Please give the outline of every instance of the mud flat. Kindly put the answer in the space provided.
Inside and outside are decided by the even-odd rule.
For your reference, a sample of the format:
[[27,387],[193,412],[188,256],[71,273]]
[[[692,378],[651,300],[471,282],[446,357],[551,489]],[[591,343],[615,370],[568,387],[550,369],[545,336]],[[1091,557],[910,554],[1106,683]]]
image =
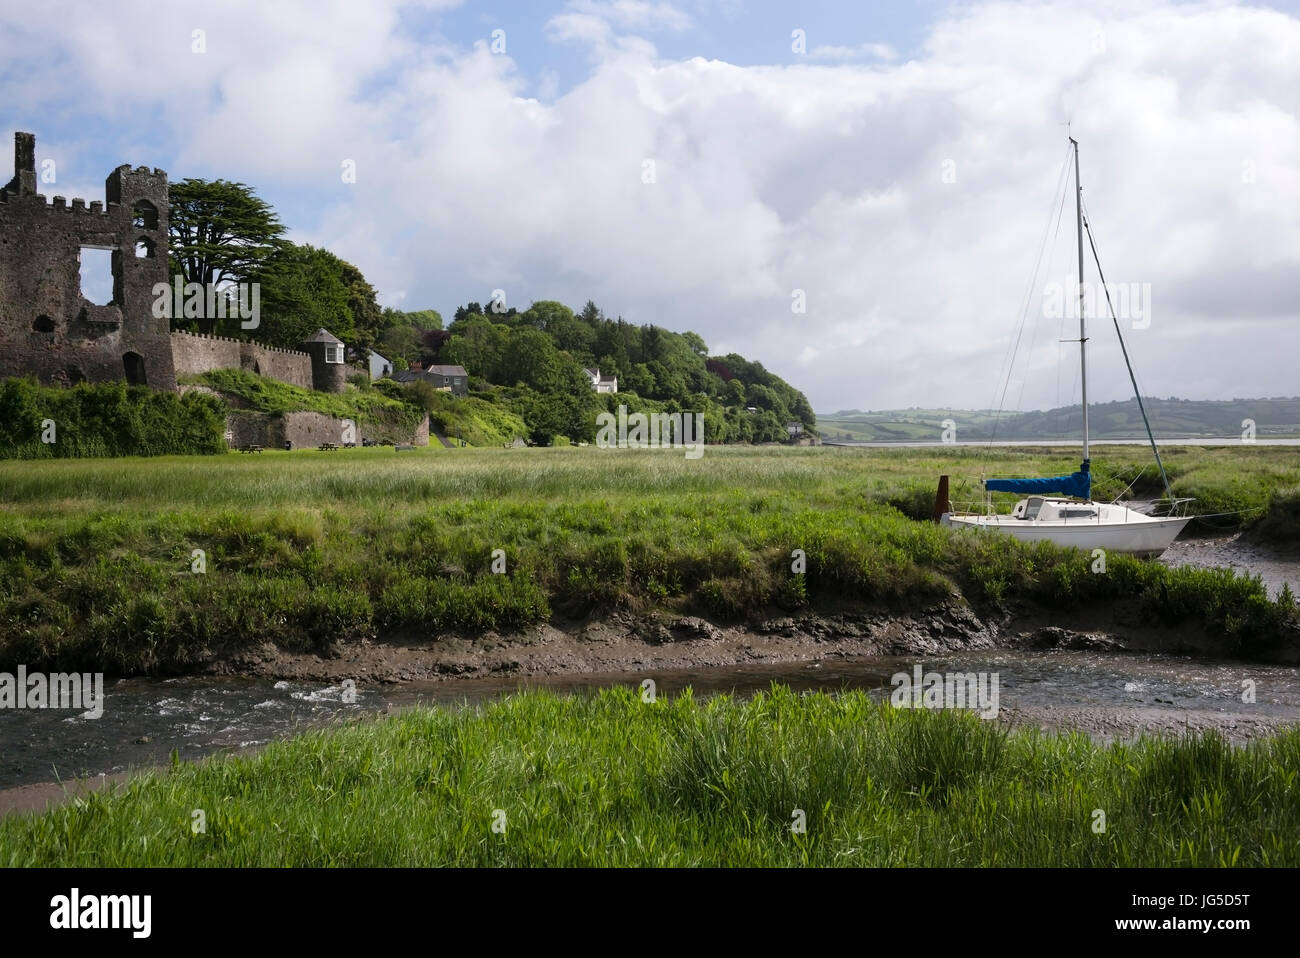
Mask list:
[[956,603],[905,616],[848,611],[776,617],[745,625],[715,623],[696,616],[621,613],[585,623],[551,623],[509,634],[402,636],[340,644],[334,657],[288,653],[270,643],[239,652],[209,667],[203,674],[335,682],[349,678],[357,683],[388,683],[499,675],[557,676],[593,673],[638,672],[897,655],[931,656],[961,651],[1003,649],[1063,649],[1180,654],[1210,659],[1239,659],[1276,664],[1300,664],[1300,629],[1294,628],[1243,655],[1202,626],[1163,627],[1144,622],[1137,607],[1116,602],[1095,610],[1075,609],[1065,614],[1036,609],[981,618],[968,605]]

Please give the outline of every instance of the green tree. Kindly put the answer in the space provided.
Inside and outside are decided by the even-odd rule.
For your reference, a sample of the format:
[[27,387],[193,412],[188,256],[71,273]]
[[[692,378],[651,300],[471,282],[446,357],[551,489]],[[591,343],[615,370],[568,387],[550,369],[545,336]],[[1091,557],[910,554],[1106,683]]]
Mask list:
[[340,280],[347,289],[347,302],[353,330],[349,338],[334,330],[330,330],[350,347],[355,360],[364,361],[369,350],[375,347],[384,326],[381,310],[377,301],[376,291],[365,279],[358,267],[329,253],[335,258]]
[[431,308],[427,309],[398,313],[411,325],[423,330],[444,329],[444,323],[443,318],[439,311]]
[[344,281],[343,261],[323,249],[286,243],[263,263],[260,271],[262,318],[257,334],[258,341],[285,348],[296,348],[319,328],[324,328],[346,343],[353,341],[355,336],[349,302],[352,291]]
[[504,361],[510,332],[506,327],[496,324],[481,314],[471,313],[453,322],[448,343],[440,351],[440,359],[447,364],[459,364],[464,366],[469,374],[500,384],[513,384],[514,380],[507,380],[504,374]]
[[[171,185],[169,217],[170,270],[184,277],[185,282],[220,288],[231,283],[255,280],[280,245],[284,229],[272,207],[258,196],[245,184],[223,180],[186,179]],[[210,334],[214,329],[216,317],[205,317],[197,319],[198,330]],[[173,328],[184,328],[186,321],[173,319]]]
[[408,363],[418,358],[421,346],[418,332],[412,325],[391,325],[380,334],[378,345],[374,349],[393,363],[395,371],[407,368]]
[[693,352],[700,357],[707,357],[708,352],[708,348],[704,340],[697,334],[691,331],[681,333],[681,337]]
[[573,311],[560,302],[543,300],[534,302],[528,309],[521,314],[522,323],[543,331],[550,331],[555,324],[576,319]]

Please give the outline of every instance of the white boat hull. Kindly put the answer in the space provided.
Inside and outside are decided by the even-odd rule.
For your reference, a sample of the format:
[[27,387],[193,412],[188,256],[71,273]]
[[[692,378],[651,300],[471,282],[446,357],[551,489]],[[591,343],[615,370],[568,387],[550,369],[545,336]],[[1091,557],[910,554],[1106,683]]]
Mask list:
[[944,513],[940,522],[950,527],[989,530],[1006,533],[1026,542],[1046,541],[1087,551],[1099,548],[1109,552],[1155,557],[1164,552],[1190,521],[1189,517],[1167,518],[1153,517],[1119,505],[1098,505],[1096,518],[1023,518],[1012,515],[991,515]]

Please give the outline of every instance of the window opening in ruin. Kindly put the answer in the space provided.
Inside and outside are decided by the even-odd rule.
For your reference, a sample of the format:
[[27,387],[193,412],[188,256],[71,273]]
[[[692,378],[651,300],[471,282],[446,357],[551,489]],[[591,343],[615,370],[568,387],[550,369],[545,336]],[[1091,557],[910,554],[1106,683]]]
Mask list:
[[94,305],[107,305],[113,302],[114,280],[112,266],[112,250],[82,246],[80,250],[80,284],[82,296]]
[[136,258],[153,258],[155,255],[155,244],[148,239],[142,237],[135,243],[135,254]]
[[55,328],[53,321],[47,314],[39,314],[33,322],[32,326],[33,330],[41,332],[53,332]]
[[149,200],[139,200],[133,206],[133,226],[138,229],[145,229],[152,230],[158,228],[158,213],[156,208]]

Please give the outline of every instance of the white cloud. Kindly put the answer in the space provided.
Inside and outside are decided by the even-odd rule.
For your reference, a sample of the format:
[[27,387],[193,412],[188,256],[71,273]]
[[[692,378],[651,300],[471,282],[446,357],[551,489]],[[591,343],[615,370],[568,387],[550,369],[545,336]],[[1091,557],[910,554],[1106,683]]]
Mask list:
[[[420,41],[406,28],[402,3],[356,5],[339,0],[291,8],[242,0],[211,20],[206,60],[188,52],[198,5],[54,12],[67,29],[38,37],[18,14],[0,14],[5,49],[30,50],[5,97],[100,113],[141,144],[123,159],[170,166],[174,175],[223,176],[256,184],[264,196],[309,195],[322,212],[297,232],[355,262],[391,301],[443,310],[503,287],[512,305],[553,297],[579,307],[589,296],[612,315],[699,332],[715,350],[734,349],[793,380],[819,408],[984,405],[999,392],[998,367],[1021,311],[1065,148],[1065,120],[1082,143],[1083,186],[1110,281],[1152,284],[1152,325],[1126,333],[1144,387],[1159,395],[1216,396],[1293,394],[1300,333],[1300,206],[1299,21],[1268,9],[1148,2],[1079,10],[1074,3],[967,6],[934,26],[921,52],[905,63],[865,50],[861,59],[743,67],[712,60],[664,61],[648,40],[656,31],[687,29],[691,17],[666,3],[572,3],[546,25],[549,38],[580,44],[593,61],[588,79],[566,91],[520,74],[511,57]],[[1069,401],[1075,366],[1054,320],[1039,327],[1026,405]],[[1128,385],[1111,331],[1094,328],[1091,395],[1101,401],[1127,396]],[[1045,280],[1073,271],[1073,222],[1068,208]],[[340,184],[341,159],[357,160],[357,184]],[[807,314],[791,313],[791,291],[806,291]],[[172,162],[155,161],[158,142],[170,143]],[[643,182],[646,160],[654,160],[654,183]],[[69,156],[85,147],[65,137]]]
[[887,61],[897,60],[898,53],[890,45],[883,43],[865,43],[857,46],[823,45],[815,47],[808,53],[809,57],[816,60],[849,61],[869,58]]

